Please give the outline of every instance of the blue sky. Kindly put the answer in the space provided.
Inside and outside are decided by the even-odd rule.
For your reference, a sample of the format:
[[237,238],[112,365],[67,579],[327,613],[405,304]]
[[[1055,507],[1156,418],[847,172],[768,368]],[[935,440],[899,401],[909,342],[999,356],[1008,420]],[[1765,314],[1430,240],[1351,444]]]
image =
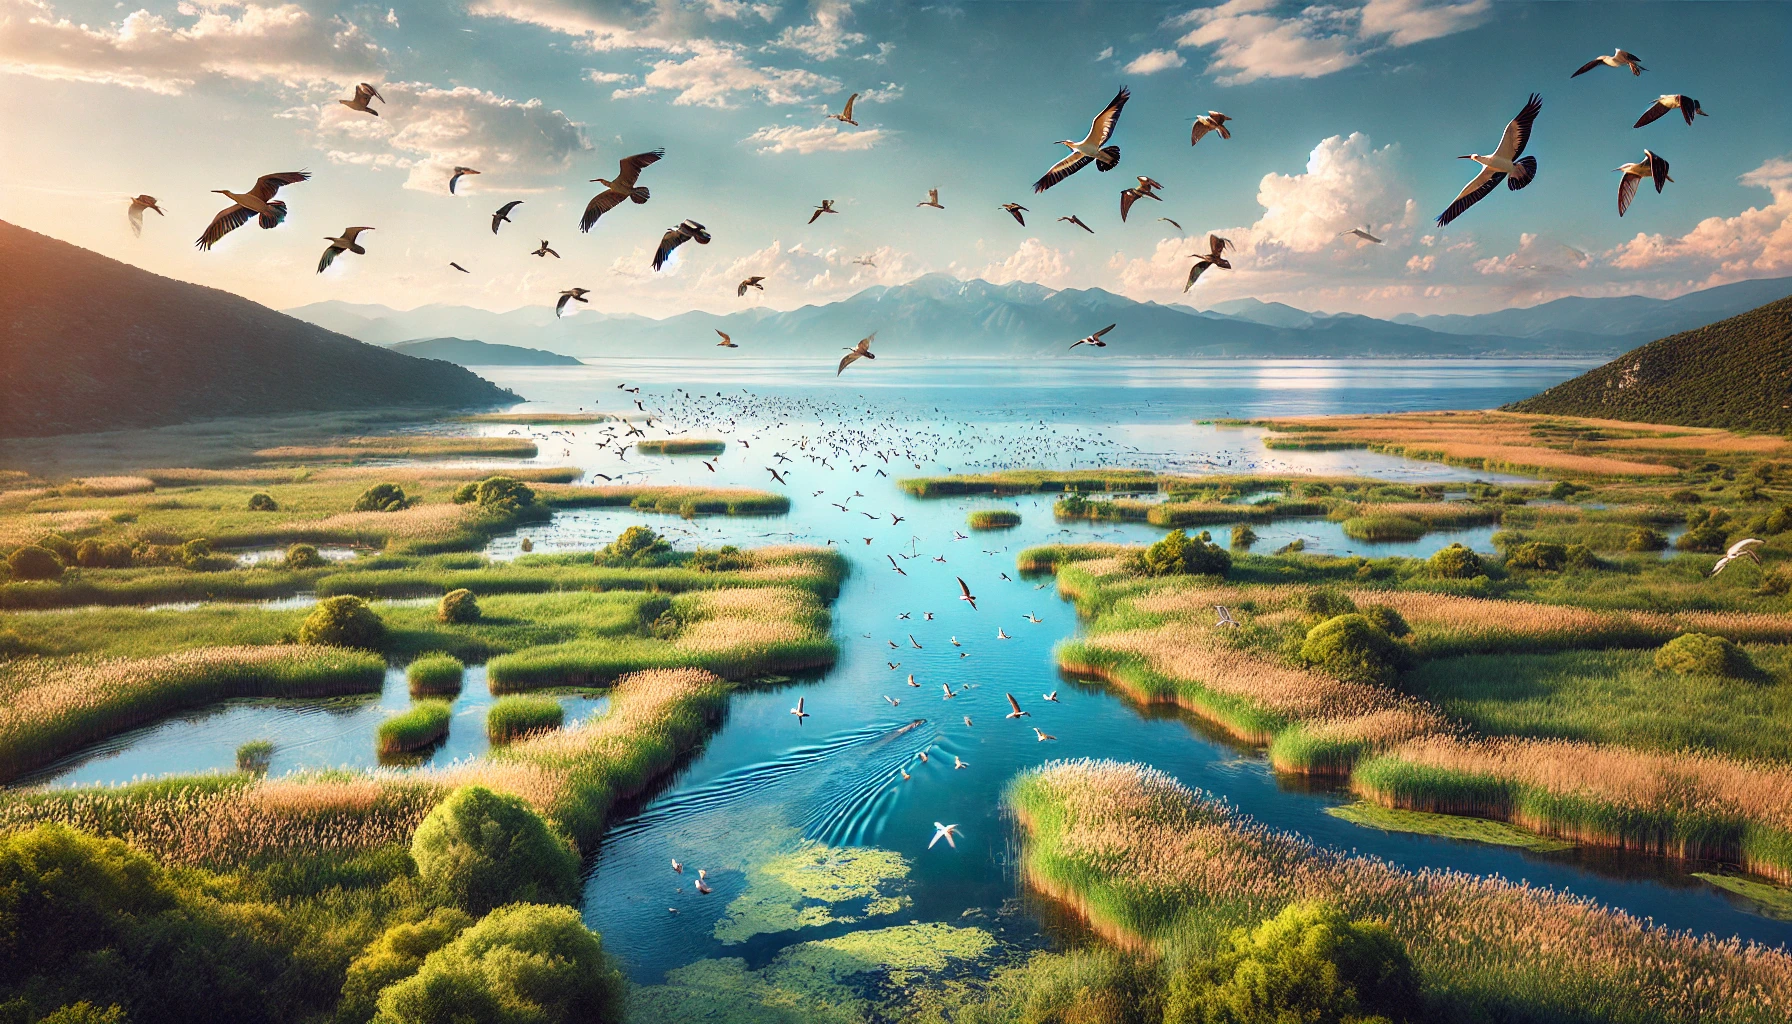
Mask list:
[[[1221,4],[989,2],[933,4],[792,0],[451,0],[412,4],[316,0],[115,4],[87,0],[0,0],[0,217],[141,266],[285,307],[332,298],[405,307],[440,301],[500,310],[546,302],[571,285],[593,288],[596,308],[661,316],[691,308],[794,307],[933,272],[1070,287],[1100,286],[1138,298],[1206,304],[1248,296],[1326,310],[1472,312],[1575,294],[1672,294],[1741,278],[1792,275],[1792,77],[1784,58],[1790,3],[1496,3],[1489,0],[1341,0],[1329,5],[1234,0]],[[1475,169],[1456,154],[1488,150],[1531,91],[1545,99],[1531,146],[1541,172],[1524,193],[1497,192],[1445,230],[1431,223]],[[208,254],[191,243],[224,200],[209,189],[245,190],[258,173],[299,168],[316,177],[283,193],[293,213],[279,230],[241,229]],[[1110,175],[1087,169],[1038,197],[1029,188],[1123,83],[1134,91],[1115,137],[1124,159]],[[593,177],[613,174],[617,157],[660,146],[668,156],[641,176],[654,198],[607,214],[589,236],[575,229]],[[1616,216],[1617,166],[1650,147],[1671,161],[1675,183]],[[1196,245],[1154,218],[1161,213],[1195,236],[1216,230],[1239,245],[1234,272],[1209,272],[1187,297],[1180,290]],[[662,230],[687,216],[707,224],[716,242],[683,248],[673,269],[654,275],[646,264]],[[1696,96],[1713,115],[1688,128],[1674,115],[1638,130],[1630,124],[1662,92]],[[372,225],[367,254],[314,273],[324,237],[350,224]],[[1118,192],[1138,173],[1163,181],[1165,200],[1118,220]],[[1233,116],[1234,138],[1188,145],[1188,118],[1213,108]],[[1622,45],[1650,68],[1640,79],[1606,67],[1569,81],[1579,64]],[[153,193],[171,212],[131,237],[124,196]],[[387,98],[378,120],[337,106],[359,80],[376,83]],[[457,162],[485,171],[451,198],[445,174]],[[859,128],[822,120],[857,90]],[[733,283],[750,273],[768,275],[766,294],[736,299]],[[496,238],[488,214],[510,198],[525,203]],[[1367,224],[1387,244],[1363,246],[1337,232]],[[831,197],[843,213],[806,225],[811,207]],[[1025,229],[996,207],[1007,200],[1030,207]],[[914,207],[935,186],[945,211]],[[564,259],[528,256],[545,237]],[[1095,235],[1054,219],[1074,212]]]

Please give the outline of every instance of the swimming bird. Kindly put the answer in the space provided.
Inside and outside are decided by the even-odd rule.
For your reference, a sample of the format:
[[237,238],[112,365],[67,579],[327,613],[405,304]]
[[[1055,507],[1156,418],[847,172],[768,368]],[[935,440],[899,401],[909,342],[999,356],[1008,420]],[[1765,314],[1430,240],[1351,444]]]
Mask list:
[[1693,124],[1695,116],[1709,116],[1696,99],[1680,94],[1660,96],[1653,105],[1642,114],[1633,127],[1640,128],[1660,118],[1673,109],[1680,109],[1687,126]]
[[1102,339],[1105,334],[1115,328],[1118,324],[1111,324],[1073,343],[1071,349],[1085,344],[1097,347],[1106,347],[1106,342]]
[[929,759],[928,750],[922,749],[917,756],[922,763],[927,763]]
[[1215,608],[1218,615],[1218,619],[1216,623],[1216,627],[1227,627],[1240,628],[1241,624],[1233,617],[1228,607],[1223,605],[1216,605]]
[[323,253],[316,271],[321,274],[331,265],[338,254],[345,251],[364,256],[366,249],[356,241],[361,232],[374,229],[366,226],[347,227],[339,238],[325,237],[330,244]]
[[671,865],[674,872],[681,874],[684,872],[684,867],[675,857],[671,861]]
[[1759,566],[1762,561],[1757,549],[1763,542],[1759,539],[1747,538],[1738,541],[1730,546],[1726,552],[1715,565],[1710,575],[1714,577],[1726,567],[1729,563],[1738,558],[1746,558]]
[[551,248],[548,240],[543,239],[537,249],[531,252],[531,255],[539,257],[552,256],[559,260],[560,256],[555,250]]
[[1541,109],[1541,97],[1532,93],[1523,108],[1507,125],[1493,154],[1487,155],[1472,153],[1457,158],[1472,160],[1482,165],[1481,171],[1464,187],[1456,198],[1436,220],[1438,226],[1447,225],[1494,190],[1505,179],[1509,189],[1516,192],[1535,180],[1537,165],[1535,157],[1521,157],[1528,142],[1534,121]]
[[1072,152],[1051,167],[1034,185],[1034,193],[1041,193],[1079,170],[1094,161],[1100,171],[1111,170],[1119,161],[1121,154],[1119,147],[1106,145],[1116,127],[1122,110],[1130,95],[1130,91],[1123,86],[1113,99],[1092,121],[1089,132],[1081,141],[1059,140],[1057,144],[1068,147]]
[[899,699],[889,697],[888,695],[884,695],[883,698],[894,707],[899,705]]
[[1640,181],[1651,178],[1659,195],[1666,183],[1671,181],[1668,162],[1645,148],[1643,161],[1623,164],[1614,170],[1622,172],[1618,193],[1618,215],[1623,216],[1633,201]]
[[687,218],[665,232],[652,262],[652,266],[655,271],[659,271],[673,251],[684,242],[694,240],[701,245],[708,245],[713,238],[703,225]]
[[833,199],[824,199],[820,205],[814,210],[808,223],[812,225],[822,214],[835,214],[839,212],[833,208]]
[[449,182],[449,187],[451,194],[455,194],[458,182],[463,176],[470,175],[479,175],[481,172],[470,167],[462,166],[456,166],[453,169]]
[[1148,177],[1139,177],[1139,187],[1132,187],[1122,190],[1120,194],[1120,209],[1122,221],[1125,222],[1132,205],[1140,198],[1150,198],[1162,202],[1162,198],[1153,191],[1152,187],[1162,187]]
[[575,301],[588,304],[589,300],[584,297],[590,292],[583,288],[575,287],[559,293],[559,298],[556,304],[556,318],[560,317],[568,301]]
[[127,213],[128,218],[134,235],[140,237],[142,227],[143,215],[146,210],[152,210],[165,218],[165,211],[159,207],[158,202],[155,197],[145,194],[134,197],[131,201]]
[[1030,712],[1022,710],[1011,693],[1006,693],[1005,696],[1012,710],[1004,718],[1010,719],[1030,716]]
[[350,99],[338,99],[339,104],[358,112],[365,112],[379,117],[379,111],[372,108],[369,104],[372,99],[378,99],[384,103],[384,98],[373,85],[366,83],[360,83],[355,88],[354,98]]
[[1641,66],[1639,58],[1621,48],[1617,48],[1613,55],[1597,57],[1589,61],[1572,74],[1571,78],[1580,76],[1602,65],[1614,68],[1628,67],[1634,76],[1639,76],[1647,69]]
[[702,894],[709,894],[713,891],[704,879],[700,878],[693,884],[696,891]]
[[972,727],[972,720],[970,716],[966,715],[967,716],[963,716],[963,721],[967,728]]
[[841,113],[837,114],[828,114],[825,119],[834,119],[846,124],[858,126],[858,122],[853,119],[853,108],[859,93],[855,92],[847,100]]
[[744,297],[745,291],[749,288],[757,289],[763,292],[762,282],[766,277],[755,275],[742,280],[737,286],[737,297]]
[[738,348],[739,346],[732,342],[730,335],[716,328],[715,332],[722,338],[717,347],[721,347]]
[[933,188],[928,190],[928,200],[915,204],[919,207],[929,207],[937,209],[944,209],[943,205],[938,202],[938,188]]
[[1068,216],[1061,216],[1057,219],[1062,222],[1068,222],[1092,234],[1093,230],[1077,216],[1073,214]]
[[255,186],[246,193],[234,193],[227,190],[212,190],[231,199],[233,205],[219,212],[213,219],[196,242],[196,247],[207,251],[227,234],[256,217],[261,228],[270,230],[282,223],[288,213],[285,203],[274,198],[281,187],[306,181],[311,175],[303,170],[264,175],[257,179]]
[[954,770],[965,769],[969,767],[968,763],[963,761],[961,757],[954,755]]
[[468,270],[456,262],[451,261],[449,264],[450,267],[464,273],[471,273]]
[[875,354],[870,351],[870,345],[878,332],[874,331],[868,336],[860,340],[856,346],[845,349],[847,353],[840,361],[837,368],[837,378],[848,365],[861,358],[872,359],[876,358]]
[[626,201],[631,201],[636,204],[645,204],[650,199],[650,192],[646,187],[635,185],[641,170],[664,157],[664,149],[658,149],[625,157],[619,161],[619,169],[614,179],[591,178],[591,182],[602,184],[606,187],[589,201],[580,220],[580,232],[588,232],[601,216]]
[[1366,228],[1355,228],[1340,233],[1340,238],[1344,235],[1351,235],[1373,244],[1383,244],[1383,239],[1375,236]]
[[501,223],[511,223],[509,215],[517,206],[522,205],[522,201],[512,201],[505,204],[493,213],[491,225],[493,234],[497,234]]
[[799,697],[798,704],[788,712],[797,717],[800,725],[802,720],[809,716],[805,709],[805,697]]
[[1222,255],[1225,250],[1236,248],[1229,240],[1210,233],[1208,241],[1208,252],[1204,254],[1189,254],[1198,260],[1191,268],[1184,290],[1188,291],[1203,273],[1210,267],[1216,266],[1228,270],[1232,269],[1231,263]]
[[1037,727],[1033,727],[1039,742],[1058,739],[1055,735],[1045,733]]
[[928,845],[929,850],[942,839],[946,840],[949,846],[955,848],[954,836],[958,834],[959,825],[955,824],[947,825],[936,821],[934,825],[935,831]]
[[959,599],[968,602],[974,611],[976,609],[975,596],[971,594],[969,587],[961,577],[955,577],[961,589],[961,594]]
[[1022,215],[1023,211],[1028,211],[1028,208],[1016,203],[1009,202],[1001,204],[999,208],[1004,210],[1010,214],[1021,226],[1025,227],[1025,221]]
[[1223,113],[1211,110],[1205,115],[1194,118],[1191,130],[1191,146],[1195,145],[1210,132],[1217,132],[1222,139],[1229,140],[1232,134],[1224,125],[1233,118]]
[[1178,222],[1168,217],[1160,217],[1156,220],[1169,223],[1179,231],[1179,232],[1184,230]]
[[1056,690],[1050,691],[1050,693],[1043,695],[1042,699],[1048,702],[1058,703],[1059,701]]
[[951,690],[949,683],[942,683],[943,699],[951,699],[959,695]]

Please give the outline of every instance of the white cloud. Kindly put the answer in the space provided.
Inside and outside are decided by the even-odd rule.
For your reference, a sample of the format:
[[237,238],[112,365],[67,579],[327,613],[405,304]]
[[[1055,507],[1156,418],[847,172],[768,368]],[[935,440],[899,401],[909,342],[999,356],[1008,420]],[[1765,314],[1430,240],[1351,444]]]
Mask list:
[[1361,9],[1361,35],[1366,38],[1386,36],[1389,45],[1400,47],[1446,36],[1475,27],[1484,22],[1491,12],[1491,0],[1464,0],[1457,2],[1430,0],[1368,0]]
[[882,129],[870,129],[848,132],[841,131],[835,126],[830,124],[816,127],[782,126],[762,127],[742,141],[757,144],[757,151],[764,153],[778,153],[793,152],[801,154],[860,151],[871,149],[886,136]]
[[1259,245],[1274,245],[1305,254],[1333,247],[1341,232],[1368,224],[1400,222],[1409,217],[1408,189],[1397,168],[1398,152],[1396,144],[1375,149],[1366,134],[1354,133],[1348,136],[1332,136],[1320,142],[1310,154],[1304,173],[1293,175],[1267,174],[1261,179],[1257,198],[1265,211],[1251,231]]
[[1099,62],[1107,60],[1113,56],[1114,50],[1113,46],[1109,46],[1104,48],[1101,52],[1096,55],[1093,62]]
[[903,85],[891,82],[887,82],[878,87],[862,91],[859,97],[859,103],[888,103],[896,101],[903,97],[905,90]]
[[1770,159],[1738,179],[1744,184],[1767,189],[1773,200],[1764,206],[1750,208],[1732,217],[1708,217],[1679,238],[1642,233],[1601,255],[1613,266],[1627,270],[1692,275],[1701,280],[1701,287],[1770,274],[1792,272],[1792,154]]
[[827,60],[837,58],[846,50],[866,41],[864,34],[848,30],[845,26],[851,12],[849,0],[813,0],[811,8],[811,21],[806,25],[786,27],[777,39],[777,45],[798,50],[816,60]]
[[1294,5],[1278,0],[1229,0],[1216,6],[1193,10],[1169,22],[1174,27],[1192,26],[1176,45],[1213,48],[1208,68],[1222,84],[1232,85],[1276,77],[1317,78],[1354,66],[1377,48],[1406,46],[1460,32],[1481,24],[1491,12],[1491,0],[1367,0],[1359,5]]
[[1177,51],[1170,49],[1160,49],[1147,52],[1134,59],[1123,68],[1124,73],[1147,75],[1161,71],[1184,66],[1186,62]]
[[588,69],[585,74],[586,79],[595,84],[611,84],[634,81],[637,77],[632,74],[612,72],[606,72],[594,69]]
[[738,94],[750,93],[769,105],[803,103],[814,95],[838,90],[842,85],[836,80],[801,69],[782,69],[756,66],[744,59],[739,49],[715,44],[706,44],[685,60],[667,59],[654,62],[638,87],[614,91],[613,98],[627,98],[659,91],[675,92],[673,104],[728,108],[737,106]]
[[1019,244],[1014,253],[1002,260],[990,262],[977,276],[993,284],[1005,284],[1018,281],[1040,284],[1049,287],[1059,287],[1068,282],[1070,275],[1070,265],[1065,252],[1043,243],[1036,237],[1030,237]]

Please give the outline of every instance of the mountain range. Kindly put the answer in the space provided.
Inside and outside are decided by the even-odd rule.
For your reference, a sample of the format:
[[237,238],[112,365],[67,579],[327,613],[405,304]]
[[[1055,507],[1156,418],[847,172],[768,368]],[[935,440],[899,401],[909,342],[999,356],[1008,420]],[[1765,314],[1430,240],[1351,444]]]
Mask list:
[[1121,326],[1107,338],[1110,353],[1129,356],[1202,358],[1343,357],[1606,356],[1671,332],[1698,327],[1792,293],[1792,278],[1741,282],[1665,300],[1637,297],[1563,299],[1533,307],[1476,315],[1371,317],[1347,313],[1329,314],[1251,298],[1224,302],[1205,310],[1186,305],[1136,301],[1098,288],[1057,290],[1022,282],[1002,285],[932,273],[897,286],[872,286],[842,300],[782,312],[758,307],[724,315],[694,310],[662,319],[587,311],[558,320],[546,304],[501,313],[435,304],[406,311],[331,301],[290,309],[290,314],[361,340],[383,344],[450,334],[586,357],[652,352],[658,355],[697,355],[714,346],[714,330],[725,331],[752,354],[783,357],[828,354],[876,329],[879,353],[933,357],[1012,357],[1069,356],[1069,342],[1110,322]]
[[521,366],[582,365],[577,358],[532,348],[490,343],[453,337],[440,337],[400,342],[387,346],[393,351],[414,357],[444,360],[463,366],[489,366],[506,365]]

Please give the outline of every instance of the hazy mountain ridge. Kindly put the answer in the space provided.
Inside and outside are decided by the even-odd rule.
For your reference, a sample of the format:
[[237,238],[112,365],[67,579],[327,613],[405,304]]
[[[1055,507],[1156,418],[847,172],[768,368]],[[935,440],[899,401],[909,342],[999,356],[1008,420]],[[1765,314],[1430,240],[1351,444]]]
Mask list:
[[399,342],[387,346],[393,351],[419,358],[439,359],[463,366],[525,366],[582,365],[577,358],[534,348],[491,343],[454,337],[438,337]]

